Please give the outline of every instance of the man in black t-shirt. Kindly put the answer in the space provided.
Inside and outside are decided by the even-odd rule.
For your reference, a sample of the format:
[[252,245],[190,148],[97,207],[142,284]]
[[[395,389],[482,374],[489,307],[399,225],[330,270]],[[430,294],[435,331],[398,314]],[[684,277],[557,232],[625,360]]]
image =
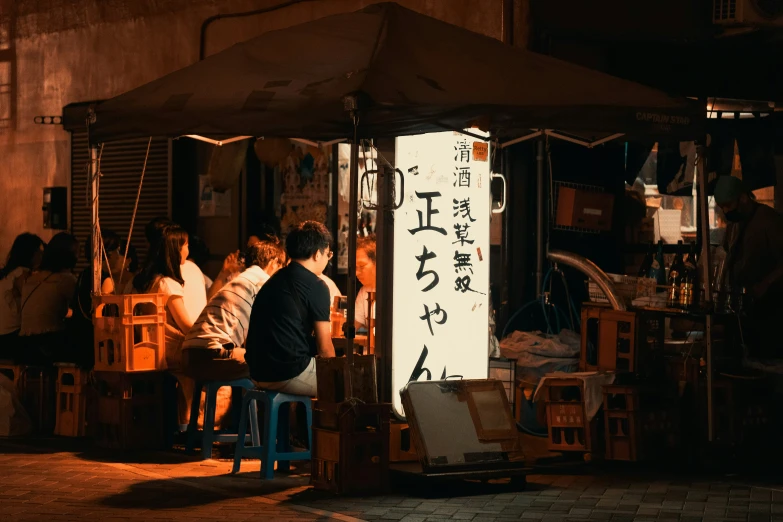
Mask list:
[[249,366],[251,376],[260,388],[298,395],[316,396],[317,390],[315,356],[334,357],[335,353],[331,339],[330,320],[330,296],[328,287],[319,277],[332,257],[330,233],[323,224],[306,220],[289,233],[286,240],[286,251],[292,263],[275,273],[260,290],[253,305],[249,323],[245,358]]

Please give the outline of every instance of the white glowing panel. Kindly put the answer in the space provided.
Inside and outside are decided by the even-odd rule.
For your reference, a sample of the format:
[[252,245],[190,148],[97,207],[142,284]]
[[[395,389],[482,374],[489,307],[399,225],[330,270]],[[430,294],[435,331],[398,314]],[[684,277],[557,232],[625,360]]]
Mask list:
[[488,142],[455,131],[397,138],[396,143],[396,165],[405,174],[405,191],[403,205],[395,212],[394,255],[392,390],[394,411],[403,416],[399,391],[411,380],[438,380],[444,378],[485,379],[488,371],[489,252],[490,248],[490,157]]

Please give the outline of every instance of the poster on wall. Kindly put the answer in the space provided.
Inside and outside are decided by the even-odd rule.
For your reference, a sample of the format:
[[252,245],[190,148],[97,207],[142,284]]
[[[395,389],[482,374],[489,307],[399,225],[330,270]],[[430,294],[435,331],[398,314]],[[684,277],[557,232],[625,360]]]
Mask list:
[[397,138],[396,143],[396,164],[405,174],[405,192],[403,204],[395,213],[394,256],[392,389],[393,407],[397,414],[404,415],[399,392],[409,381],[459,379],[486,379],[488,371],[489,260],[490,242],[490,158],[488,142],[455,131]]
[[314,220],[327,224],[329,201],[329,186],[331,154],[318,148],[297,143],[292,148],[290,153],[281,163],[279,169],[282,184],[281,205],[281,230],[284,236],[292,227],[305,220]]
[[211,184],[209,176],[202,174],[199,178],[199,217],[231,217],[231,191],[217,192]]

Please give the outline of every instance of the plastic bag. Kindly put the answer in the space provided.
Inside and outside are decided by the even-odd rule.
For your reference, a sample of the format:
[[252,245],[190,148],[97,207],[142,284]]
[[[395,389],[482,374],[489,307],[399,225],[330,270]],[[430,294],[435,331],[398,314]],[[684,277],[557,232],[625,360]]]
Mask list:
[[559,335],[547,335],[540,332],[529,332],[515,331],[500,342],[500,349],[504,357],[516,359],[525,352],[545,357],[564,358],[571,358],[577,356],[580,351],[580,340],[578,335],[564,328]]

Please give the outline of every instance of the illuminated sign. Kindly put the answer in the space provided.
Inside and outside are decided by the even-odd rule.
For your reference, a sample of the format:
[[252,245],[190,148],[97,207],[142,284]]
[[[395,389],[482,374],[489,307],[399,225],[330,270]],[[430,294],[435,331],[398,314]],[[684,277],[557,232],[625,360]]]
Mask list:
[[[486,379],[488,370],[489,260],[490,238],[490,154],[488,142],[458,132],[443,132],[416,136],[401,137],[396,140],[396,164],[405,174],[405,196],[402,206],[395,212],[394,253],[392,390],[393,406],[396,413],[403,415],[399,391],[410,381],[452,378]],[[471,129],[472,134],[484,135]]]

